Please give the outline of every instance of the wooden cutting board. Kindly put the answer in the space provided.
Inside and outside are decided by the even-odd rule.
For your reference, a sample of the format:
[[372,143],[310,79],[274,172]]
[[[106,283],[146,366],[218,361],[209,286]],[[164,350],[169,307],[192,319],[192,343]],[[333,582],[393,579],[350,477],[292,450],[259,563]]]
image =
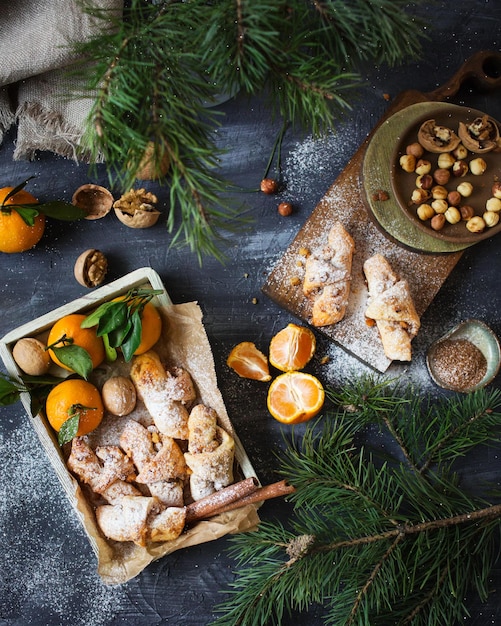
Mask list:
[[375,253],[383,254],[397,273],[408,280],[418,314],[422,316],[461,257],[465,245],[447,244],[425,252],[419,242],[413,247],[409,244],[409,240],[395,232],[390,236],[370,209],[375,197],[380,190],[391,193],[391,189],[381,189],[380,164],[365,160],[373,140],[385,132],[385,125],[411,122],[415,104],[419,104],[419,115],[428,105],[431,110],[448,97],[454,95],[466,80],[474,79],[483,88],[493,89],[501,85],[501,77],[489,75],[488,68],[501,67],[501,53],[480,52],[470,58],[446,84],[431,93],[408,91],[401,93],[367,139],[359,148],[343,171],[329,189],[267,278],[262,290],[268,297],[303,321],[309,324],[311,305],[302,292],[305,252],[321,248],[325,244],[330,225],[335,221],[340,221],[355,240],[356,248],[353,260],[351,293],[346,316],[338,324],[324,327],[318,330],[373,368],[381,372],[385,372],[392,362],[385,356],[376,328],[367,326],[364,314],[367,300],[367,292],[363,271],[363,262]]

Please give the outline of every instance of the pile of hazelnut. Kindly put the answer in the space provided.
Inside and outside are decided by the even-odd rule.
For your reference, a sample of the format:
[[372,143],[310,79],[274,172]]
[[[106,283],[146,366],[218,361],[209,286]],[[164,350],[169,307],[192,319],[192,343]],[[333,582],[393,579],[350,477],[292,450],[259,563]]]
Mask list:
[[[498,224],[501,213],[501,182],[493,182],[490,196],[481,207],[472,205],[470,198],[475,196],[475,185],[463,179],[467,174],[481,177],[487,170],[487,163],[483,157],[467,149],[462,138],[448,128],[435,124],[435,120],[428,120],[419,128],[417,141],[406,146],[405,154],[399,157],[399,165],[404,171],[416,175],[415,186],[411,194],[410,203],[415,206],[418,218],[424,222],[428,221],[431,228],[438,232],[448,224],[464,222],[467,229],[473,233],[479,233]],[[488,151],[500,149],[499,142],[492,140],[487,151],[485,142],[475,151],[482,154]],[[477,129],[478,124],[463,127],[471,132]],[[496,125],[492,132],[498,135],[498,130]]]

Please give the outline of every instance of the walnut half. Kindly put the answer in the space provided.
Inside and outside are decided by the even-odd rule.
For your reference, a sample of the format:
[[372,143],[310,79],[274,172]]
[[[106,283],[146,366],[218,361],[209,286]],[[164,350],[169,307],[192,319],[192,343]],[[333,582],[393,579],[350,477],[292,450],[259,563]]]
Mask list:
[[143,188],[139,189],[131,189],[120,197],[113,205],[115,213],[118,219],[127,226],[133,228],[146,228],[154,225],[158,220],[160,213],[154,206],[158,201],[157,197],[152,193],[147,191]]

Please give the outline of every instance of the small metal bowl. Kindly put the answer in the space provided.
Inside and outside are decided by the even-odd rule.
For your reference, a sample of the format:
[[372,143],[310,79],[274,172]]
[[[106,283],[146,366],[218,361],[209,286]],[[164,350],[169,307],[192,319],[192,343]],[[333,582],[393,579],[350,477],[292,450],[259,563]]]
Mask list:
[[[430,346],[427,355],[427,365],[430,376],[437,385],[445,389],[464,393],[468,393],[484,387],[492,381],[500,370],[501,362],[501,350],[499,340],[492,330],[484,323],[478,320],[471,319],[458,324]],[[487,362],[487,368],[483,378],[474,385],[466,386],[460,384],[456,385],[442,379],[437,362],[437,351],[446,340],[467,340],[481,351]]]

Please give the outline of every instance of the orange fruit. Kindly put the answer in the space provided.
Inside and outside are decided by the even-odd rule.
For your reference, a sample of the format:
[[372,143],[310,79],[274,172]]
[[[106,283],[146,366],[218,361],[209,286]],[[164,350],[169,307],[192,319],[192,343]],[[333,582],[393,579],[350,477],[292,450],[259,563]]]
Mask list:
[[[105,350],[103,340],[97,336],[95,328],[81,328],[81,323],[87,316],[83,314],[69,314],[57,320],[51,329],[47,341],[47,346],[64,347],[63,337],[66,341],[69,339],[71,344],[79,346],[87,351],[92,361],[93,368],[97,367],[105,360]],[[53,350],[49,348],[49,353],[53,361],[58,365],[66,370],[73,371],[57,358]]]
[[87,381],[79,379],[68,379],[56,385],[49,393],[46,400],[46,416],[53,429],[58,432],[66,421],[78,413],[79,418],[76,436],[82,436],[97,428],[101,422],[104,412],[101,395],[97,387]]
[[227,365],[235,371],[241,377],[266,382],[271,380],[269,370],[267,357],[251,342],[241,342],[232,349],[227,360]]
[[269,351],[269,362],[276,368],[284,372],[302,370],[314,355],[316,347],[316,342],[314,334],[310,329],[291,323],[279,332],[271,339]]
[[15,187],[5,187],[0,189],[0,252],[9,253],[19,253],[30,249],[36,245],[42,237],[45,229],[45,217],[42,213],[35,217],[33,226],[29,226],[22,218],[20,214],[13,208],[9,208],[9,205],[20,205],[37,204],[38,200],[32,195],[25,190],[21,190],[6,200],[6,197]]
[[[154,304],[148,301],[144,306],[141,315],[141,340],[137,349],[135,350],[134,355],[141,355],[152,348],[160,338],[162,330],[162,320],[160,314]],[[134,299],[132,299],[128,306],[134,308],[136,303]],[[126,299],[125,296],[114,299],[116,301],[120,301]]]
[[312,375],[304,372],[293,371],[284,373],[275,378],[269,387],[267,401],[268,410],[274,418],[285,424],[296,424],[307,421],[319,413],[324,403],[325,393],[322,385],[318,379]]

